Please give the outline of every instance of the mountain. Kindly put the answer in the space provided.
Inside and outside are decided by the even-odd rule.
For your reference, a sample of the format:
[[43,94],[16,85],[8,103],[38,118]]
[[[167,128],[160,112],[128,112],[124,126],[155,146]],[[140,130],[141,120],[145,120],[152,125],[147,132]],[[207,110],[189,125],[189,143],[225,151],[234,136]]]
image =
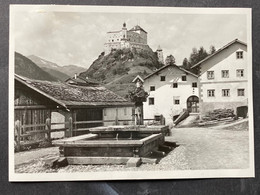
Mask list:
[[15,52],[15,73],[22,76],[33,79],[41,80],[54,81],[58,81],[58,79],[46,72],[39,67],[32,61],[26,57],[21,54],[17,52]]
[[75,65],[72,65],[60,66],[57,64],[44,59],[34,55],[29,55],[31,56],[27,56],[27,57],[44,70],[50,74],[56,77],[61,81],[64,81],[69,78],[74,76],[75,73],[78,73],[82,72],[87,70],[83,68]]
[[62,72],[70,76],[71,77],[72,77],[76,74],[78,74],[82,72],[86,71],[86,69],[76,65],[64,65],[66,66],[62,66],[61,69]]
[[134,88],[132,81],[137,75],[144,77],[153,72],[162,66],[158,60],[157,54],[150,49],[149,50],[123,49],[118,50],[112,50],[111,54],[105,55],[103,51],[96,60],[92,64],[87,71],[80,73],[80,77],[87,77],[98,81],[104,84],[107,88],[124,97],[127,97],[128,91]]

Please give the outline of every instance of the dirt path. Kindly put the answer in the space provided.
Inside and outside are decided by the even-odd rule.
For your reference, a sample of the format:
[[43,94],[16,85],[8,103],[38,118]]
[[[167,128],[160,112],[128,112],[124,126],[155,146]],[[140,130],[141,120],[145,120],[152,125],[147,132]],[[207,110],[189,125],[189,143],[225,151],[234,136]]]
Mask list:
[[23,164],[30,163],[33,161],[39,160],[41,158],[45,158],[49,157],[58,156],[59,154],[59,152],[58,147],[52,147],[48,148],[41,148],[28,151],[18,152],[20,153],[15,153],[15,166]]
[[249,163],[249,150],[248,131],[238,131],[220,130],[216,130],[205,128],[183,128],[177,129],[177,128],[172,130],[172,138],[169,138],[173,141],[176,141],[180,146],[185,148],[184,153],[187,165],[190,169],[224,169],[247,168]]
[[57,147],[46,148],[40,149],[17,153],[15,155],[16,172],[23,173],[52,172],[82,172],[105,171],[135,171],[154,170],[152,171],[161,170],[187,170],[194,169],[192,170],[213,169],[224,169],[247,168],[249,163],[248,135],[248,131],[241,131],[219,130],[204,128],[174,128],[172,131],[172,136],[166,137],[166,140],[176,142],[180,145],[172,151],[157,164],[144,164],[139,167],[133,167],[127,168],[123,165],[100,165],[96,166],[92,165],[70,165],[66,167],[55,169],[46,168],[44,165],[43,159],[47,157],[56,156],[59,154]]

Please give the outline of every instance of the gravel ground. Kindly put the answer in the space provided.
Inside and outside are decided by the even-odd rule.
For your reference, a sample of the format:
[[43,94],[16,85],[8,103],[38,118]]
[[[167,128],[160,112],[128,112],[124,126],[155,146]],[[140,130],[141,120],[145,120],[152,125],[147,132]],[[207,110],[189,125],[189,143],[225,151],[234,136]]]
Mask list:
[[[43,150],[46,153],[40,151],[28,153],[31,160],[26,163],[18,163],[23,159],[28,157],[27,152],[15,154],[16,161],[16,166],[15,171],[18,173],[37,173],[44,172],[42,173],[57,172],[61,173],[78,172],[112,171],[153,171],[166,170],[164,171],[173,170],[187,170],[191,169],[195,170],[208,169],[218,169],[247,168],[249,163],[248,138],[248,131],[241,131],[219,130],[203,128],[177,128],[172,130],[172,137],[166,137],[166,140],[175,142],[180,145],[169,153],[157,164],[143,164],[139,167],[127,167],[124,165],[70,165],[66,167],[55,169],[51,169],[45,166],[43,160],[47,156],[54,155],[52,156],[58,155],[58,151],[56,147]],[[32,155],[36,154],[33,159]]]

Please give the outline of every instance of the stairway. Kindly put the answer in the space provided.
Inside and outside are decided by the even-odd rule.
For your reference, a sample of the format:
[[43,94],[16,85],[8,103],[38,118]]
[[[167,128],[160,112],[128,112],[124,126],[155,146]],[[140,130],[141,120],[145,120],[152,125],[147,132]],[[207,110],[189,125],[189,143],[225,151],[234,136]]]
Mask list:
[[199,114],[197,113],[190,113],[189,116],[178,124],[177,127],[191,127],[194,121],[195,121],[199,118]]

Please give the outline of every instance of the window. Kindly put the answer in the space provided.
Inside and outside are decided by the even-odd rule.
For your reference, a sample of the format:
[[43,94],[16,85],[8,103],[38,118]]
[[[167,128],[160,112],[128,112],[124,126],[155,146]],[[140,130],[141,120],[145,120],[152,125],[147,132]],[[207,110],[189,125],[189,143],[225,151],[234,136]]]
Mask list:
[[155,86],[150,86],[150,91],[155,91]]
[[210,79],[214,79],[214,71],[207,71],[207,78]]
[[179,105],[180,103],[180,97],[178,96],[173,96],[173,104],[175,105]]
[[228,89],[222,89],[222,96],[225,97],[229,97],[230,95],[230,90]]
[[243,59],[243,51],[240,51],[236,52],[236,55],[237,59]]
[[222,78],[229,78],[229,70],[222,70]]
[[237,77],[244,77],[244,70],[242,69],[238,69],[237,72]]
[[149,105],[154,105],[154,98],[149,98]]
[[215,97],[215,90],[211,90],[213,89],[207,91],[208,93],[208,97]]
[[186,81],[187,80],[186,75],[183,75],[182,77],[182,81]]
[[193,88],[197,88],[197,82],[193,82],[192,85]]
[[179,103],[180,105],[180,100],[179,99],[175,99],[174,102],[174,104],[178,105]]
[[161,81],[165,81],[166,79],[166,77],[164,76],[162,76],[160,77]]
[[173,83],[173,88],[178,88],[178,83]]
[[238,92],[238,96],[245,96],[245,89],[238,89],[237,92]]
[[124,108],[124,115],[127,115],[127,108]]

